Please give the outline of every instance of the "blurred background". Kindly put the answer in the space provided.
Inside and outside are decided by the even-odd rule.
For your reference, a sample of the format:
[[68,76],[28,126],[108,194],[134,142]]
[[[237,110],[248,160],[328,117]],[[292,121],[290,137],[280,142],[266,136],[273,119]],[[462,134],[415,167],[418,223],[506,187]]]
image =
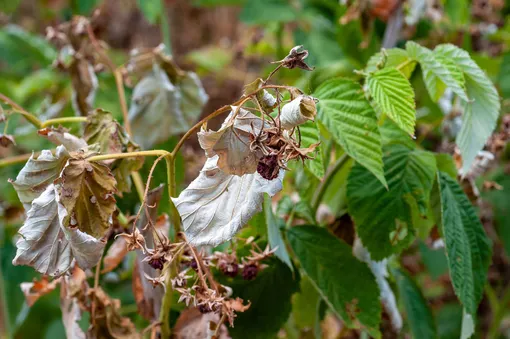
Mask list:
[[[90,16],[96,11],[94,34],[109,46],[108,53],[116,65],[126,64],[131,50],[157,47],[163,41],[181,69],[196,71],[210,97],[201,114],[205,115],[239,98],[245,84],[268,74],[275,67],[268,62],[282,59],[294,45],[303,45],[310,53],[308,64],[315,67],[314,71],[282,70],[273,81],[297,86],[309,94],[326,79],[337,76],[355,77],[353,70],[363,70],[369,57],[384,47],[402,47],[408,39],[430,47],[449,42],[468,50],[496,84],[503,100],[502,116],[510,112],[510,0],[500,0],[203,0],[0,0],[0,91],[42,119],[73,115],[71,80],[52,66],[57,50],[44,37],[48,26],[54,27],[76,15]],[[7,179],[16,177],[22,165],[0,168],[0,322],[0,337],[7,335],[17,338],[62,338],[64,334],[57,290],[43,297],[32,308],[27,305],[20,287],[21,282],[30,282],[36,275],[32,268],[11,265],[15,250],[15,235],[23,219],[23,209]],[[456,299],[448,277],[444,251],[433,247],[434,239],[430,237],[420,241],[402,256],[402,262],[419,284],[434,312],[440,338],[459,338],[462,308]],[[481,212],[484,225],[494,244],[493,263],[489,272],[490,290],[497,296],[510,278],[509,256],[510,252],[510,183],[508,158],[504,157],[491,169],[490,179],[503,186],[502,190],[481,193],[485,208]],[[418,120],[417,137],[423,147],[437,151],[444,147],[444,130],[440,127],[445,115],[439,106],[430,101],[420,76],[414,76],[412,81],[417,93]],[[104,276],[104,289],[114,297],[122,300],[122,314],[132,317],[141,328],[147,324],[136,314],[136,305],[132,295],[129,270],[132,263],[128,259],[119,269]],[[18,116],[9,123],[7,132],[16,136],[16,147],[0,148],[0,158],[24,154],[50,146],[37,135],[34,128]],[[179,187],[183,187],[195,177],[204,160],[196,140],[191,139],[186,145],[177,163]],[[111,111],[120,122],[122,118],[113,76],[106,71],[98,73],[99,85],[95,106]],[[486,296],[479,309],[479,325],[487,331],[496,316]],[[301,191],[312,190],[317,178],[304,176],[295,180],[294,189]],[[122,209],[133,212],[136,193],[128,193],[118,202]],[[169,149],[176,143],[176,136],[169,136],[167,141],[154,147]],[[335,337],[335,324],[324,322],[325,336]],[[296,335],[283,330],[280,337],[306,337],[303,330]],[[155,175],[154,183],[164,182],[165,174],[163,169]],[[333,213],[339,198],[330,192]],[[292,320],[300,330],[300,315],[293,315]],[[510,329],[510,317],[501,321]],[[397,335],[388,330],[386,336],[393,339]],[[145,179],[150,164],[141,171]],[[128,85],[128,103],[133,90]]]

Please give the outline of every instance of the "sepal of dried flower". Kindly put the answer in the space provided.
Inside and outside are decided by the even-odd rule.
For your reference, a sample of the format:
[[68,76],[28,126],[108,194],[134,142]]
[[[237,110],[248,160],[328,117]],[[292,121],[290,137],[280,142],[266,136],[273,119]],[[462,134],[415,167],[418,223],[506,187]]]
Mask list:
[[6,148],[12,145],[14,145],[15,147],[16,144],[15,140],[13,136],[8,134],[0,134],[0,146],[4,148]]
[[139,228],[134,228],[133,232],[131,233],[122,233],[117,235],[116,237],[120,237],[119,236],[124,238],[127,244],[128,251],[134,251],[140,249],[144,253],[146,253],[145,240],[145,239],[141,233],[138,229]]
[[316,103],[316,99],[310,96],[304,95],[300,95],[288,103],[283,106],[280,117],[280,124],[283,129],[291,130],[297,126],[305,123],[308,121],[313,121],[317,113]]
[[304,46],[300,45],[292,48],[287,56],[283,59],[279,61],[272,63],[278,63],[282,65],[282,67],[289,68],[287,69],[300,68],[308,71],[312,71],[314,69],[305,63],[304,60],[308,57],[309,51],[300,49]]

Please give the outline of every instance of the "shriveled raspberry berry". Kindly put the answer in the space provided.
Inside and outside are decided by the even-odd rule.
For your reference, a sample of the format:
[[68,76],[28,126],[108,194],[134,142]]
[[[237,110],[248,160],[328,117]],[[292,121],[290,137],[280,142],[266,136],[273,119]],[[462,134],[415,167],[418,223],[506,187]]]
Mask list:
[[264,178],[270,180],[272,180],[278,177],[279,171],[279,167],[276,155],[269,155],[261,158],[257,166],[257,172]]
[[223,261],[220,261],[218,265],[219,270],[225,275],[232,278],[237,276],[239,271],[239,266],[236,262],[232,263],[228,263]]
[[162,270],[166,261],[167,260],[163,257],[159,257],[161,258],[151,258],[148,262],[148,263],[151,267],[155,269]]
[[255,279],[258,273],[258,266],[255,264],[248,264],[250,265],[245,265],[242,272],[242,276],[244,280],[251,280]]

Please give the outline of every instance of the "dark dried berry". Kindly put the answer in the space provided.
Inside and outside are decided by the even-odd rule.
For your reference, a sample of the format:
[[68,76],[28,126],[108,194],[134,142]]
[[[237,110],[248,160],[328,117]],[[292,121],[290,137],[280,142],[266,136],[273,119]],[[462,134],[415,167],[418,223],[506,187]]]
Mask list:
[[159,257],[161,258],[151,258],[148,262],[148,263],[151,267],[155,269],[162,270],[166,261],[167,260],[163,257]]
[[257,172],[264,178],[270,180],[272,180],[278,177],[279,171],[279,167],[276,155],[269,155],[261,158],[257,166]]
[[202,305],[198,305],[198,307],[199,311],[203,314],[208,313],[212,311],[210,307],[204,304],[200,304]]
[[190,267],[195,271],[198,271],[198,265],[195,259],[192,259],[190,263]]
[[232,278],[237,276],[239,271],[239,267],[237,263],[230,263],[223,262],[219,263],[219,270],[225,275]]
[[258,266],[255,264],[248,264],[250,265],[245,265],[242,272],[242,276],[244,280],[251,280],[255,279],[258,273]]

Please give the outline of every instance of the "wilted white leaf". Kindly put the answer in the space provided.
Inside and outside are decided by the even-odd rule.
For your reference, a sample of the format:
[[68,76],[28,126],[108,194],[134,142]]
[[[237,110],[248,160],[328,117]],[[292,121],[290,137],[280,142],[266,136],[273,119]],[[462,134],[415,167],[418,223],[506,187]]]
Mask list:
[[198,139],[201,146],[206,152],[207,157],[211,158],[218,154],[218,167],[224,172],[228,174],[242,175],[248,173],[255,173],[259,160],[262,155],[251,151],[250,146],[253,136],[259,133],[263,125],[263,121],[255,115],[241,108],[235,119],[232,118],[238,107],[232,106],[232,110],[218,131],[200,131],[198,134]]
[[226,174],[217,167],[218,156],[212,158],[208,158],[198,177],[176,198],[172,198],[181,217],[186,235],[193,245],[210,245],[215,246],[232,238],[238,230],[248,222],[254,214],[261,211],[265,192],[272,196],[281,190],[284,173],[281,169],[279,176],[273,180],[264,179],[257,173],[240,176]]
[[204,105],[208,98],[196,74],[188,72],[174,84],[162,68],[155,63],[152,71],[139,81],[134,89],[131,106],[129,112],[129,118],[133,131],[133,137],[136,142],[146,149],[159,142],[163,142],[173,135],[186,132],[198,118]]
[[369,251],[364,247],[359,238],[357,238],[354,243],[353,250],[353,254],[360,260],[367,263],[375,278],[380,291],[380,298],[384,306],[390,317],[393,328],[398,331],[402,330],[403,322],[402,317],[398,309],[395,296],[387,280],[388,273],[387,268],[387,259],[378,262],[371,260]]
[[314,120],[314,118],[317,114],[316,103],[314,98],[310,96],[304,95],[300,95],[293,100],[289,103],[285,104],[282,109],[280,118],[281,122],[281,127],[289,130],[310,120]]
[[38,131],[38,134],[46,138],[53,143],[58,146],[63,145],[68,151],[72,152],[87,147],[87,142],[81,138],[79,138],[70,133],[64,128],[61,127],[57,128],[45,128]]
[[105,243],[77,229],[63,227],[61,222],[64,217],[65,208],[58,203],[55,185],[50,184],[43,193],[32,202],[32,206],[27,213],[27,218],[24,224],[19,230],[20,237],[16,243],[17,253],[13,261],[13,265],[26,265],[34,267],[40,273],[52,276],[58,276],[66,272],[75,257],[79,266],[84,269],[90,268],[96,265],[100,258]]
[[57,147],[55,156],[48,150],[43,150],[40,155],[36,158],[32,155],[18,175],[16,179],[11,182],[16,190],[20,200],[24,205],[26,212],[30,209],[32,201],[38,197],[60,174],[69,156],[67,149],[63,146]]

